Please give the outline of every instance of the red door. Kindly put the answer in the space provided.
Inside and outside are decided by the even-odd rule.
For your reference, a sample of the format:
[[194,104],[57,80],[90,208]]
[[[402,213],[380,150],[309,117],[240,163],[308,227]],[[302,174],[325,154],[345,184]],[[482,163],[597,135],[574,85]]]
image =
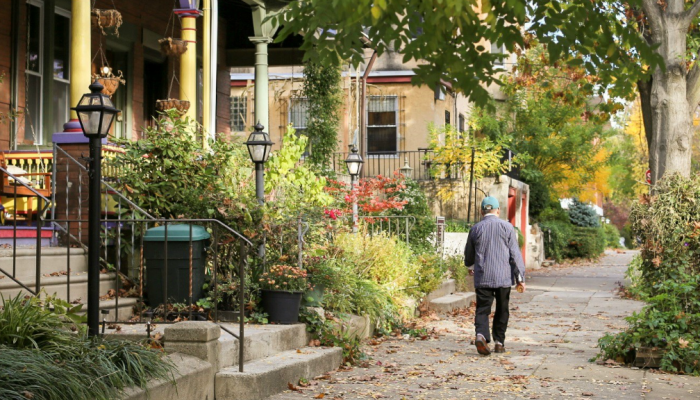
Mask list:
[[528,225],[527,227],[529,210],[528,209],[527,194],[523,192],[522,196],[521,211],[521,229],[524,239],[524,243],[522,248],[522,252],[523,260],[526,264],[526,249],[527,245]]

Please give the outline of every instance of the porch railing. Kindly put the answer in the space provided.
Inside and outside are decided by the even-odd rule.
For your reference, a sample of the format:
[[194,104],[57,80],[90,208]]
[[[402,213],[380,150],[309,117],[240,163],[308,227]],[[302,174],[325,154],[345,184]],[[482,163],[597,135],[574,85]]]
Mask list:
[[[414,151],[380,152],[375,152],[362,155],[364,162],[361,174],[364,177],[375,177],[379,175],[389,177],[393,176],[395,172],[401,172],[402,168],[409,167],[403,171],[410,171],[411,178],[417,181],[427,181],[435,178],[436,171],[433,151],[429,149],[419,149]],[[347,174],[345,160],[348,156],[348,152],[338,152],[333,155],[331,166],[336,173]],[[443,179],[462,179],[461,168],[461,164],[455,164],[448,168],[449,173],[439,178]]]

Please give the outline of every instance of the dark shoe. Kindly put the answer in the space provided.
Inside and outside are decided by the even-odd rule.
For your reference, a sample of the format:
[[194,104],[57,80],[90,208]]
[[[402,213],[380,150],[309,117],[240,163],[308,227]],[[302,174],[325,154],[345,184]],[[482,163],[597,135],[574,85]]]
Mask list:
[[475,341],[475,345],[479,354],[484,355],[489,355],[492,353],[491,352],[487,343],[483,335],[479,334],[478,334]]
[[498,342],[495,343],[494,352],[497,353],[505,353],[506,351],[504,345]]

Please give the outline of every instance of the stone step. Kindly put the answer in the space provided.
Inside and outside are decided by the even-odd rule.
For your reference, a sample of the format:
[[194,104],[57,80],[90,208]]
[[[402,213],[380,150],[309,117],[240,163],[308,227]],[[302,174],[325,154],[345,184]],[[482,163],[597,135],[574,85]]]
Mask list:
[[[117,302],[115,299],[107,300],[101,300],[99,304],[99,310],[109,310],[110,312],[106,317],[107,322],[122,321],[126,321],[132,318],[134,314],[134,306],[136,306],[139,300],[138,298],[128,297],[123,297],[118,299],[118,309],[117,306]],[[84,314],[88,308],[85,304],[79,314]],[[102,319],[102,314],[100,314],[100,322]],[[144,337],[146,336],[144,327]],[[115,309],[116,311],[116,320],[115,317]]]
[[476,295],[472,292],[458,292],[452,294],[434,299],[429,302],[429,308],[439,313],[447,313],[456,309],[468,307],[471,303],[471,302],[476,300]]
[[431,300],[435,299],[454,293],[456,290],[456,281],[453,279],[447,279],[435,290],[430,293],[426,296],[426,301],[430,302]]
[[[87,272],[72,272],[70,275],[70,298],[68,298],[68,276],[64,275],[47,277],[42,275],[40,283],[41,289],[47,294],[70,302],[80,300],[84,301],[87,297]],[[27,291],[10,278],[5,278],[0,281],[0,293],[6,298],[13,297],[22,292]],[[116,273],[108,273],[106,274],[100,274],[100,295],[105,295],[111,289],[116,289]],[[35,289],[35,277],[20,282],[33,290]]]
[[299,350],[286,351],[267,358],[257,360],[244,364],[244,372],[238,372],[238,367],[227,367],[216,374],[216,400],[262,400],[288,389],[288,384],[297,385],[301,378],[309,379],[336,369],[342,362],[342,349],[337,347],[329,348],[312,348],[306,347]]
[[[42,274],[49,274],[68,270],[68,249],[61,247],[41,248],[41,264],[40,269]],[[18,248],[16,254],[14,276],[22,282],[33,280],[36,274],[36,259],[37,253],[36,248]],[[74,272],[87,272],[87,253],[81,248],[70,248],[70,269]],[[12,249],[2,249],[0,252],[0,267],[9,274],[13,274],[13,253]]]
[[[298,349],[307,346],[309,342],[306,330],[306,325],[302,324],[282,325],[253,325],[246,324],[244,332],[244,357],[245,362],[272,356],[281,352]],[[221,368],[238,365],[239,356],[238,352],[239,341],[224,330],[222,330],[219,340],[220,344],[220,353],[219,362]],[[220,323],[223,327],[238,335],[239,331],[239,325],[235,323]]]

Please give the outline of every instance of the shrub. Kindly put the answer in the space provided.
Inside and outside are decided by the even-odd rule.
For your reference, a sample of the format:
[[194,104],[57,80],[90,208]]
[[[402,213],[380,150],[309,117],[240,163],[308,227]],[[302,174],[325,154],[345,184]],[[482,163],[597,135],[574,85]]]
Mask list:
[[448,220],[446,222],[445,231],[453,233],[468,233],[473,225],[465,220]]
[[435,246],[429,241],[436,229],[436,222],[430,210],[426,196],[424,192],[416,181],[409,179],[405,179],[403,183],[403,187],[398,190],[396,194],[399,201],[406,201],[405,205],[402,209],[394,211],[393,215],[397,215],[414,216],[417,220],[410,231],[409,242],[412,248],[417,252],[433,250]]
[[557,202],[548,207],[541,212],[540,215],[539,221],[546,222],[551,221],[570,222],[569,215],[566,210],[562,209],[560,203]]
[[615,225],[611,224],[604,224],[603,228],[605,235],[606,243],[606,247],[612,248],[616,248],[620,247],[620,243],[619,243],[621,235],[618,229]]
[[600,357],[617,359],[628,362],[635,358],[634,350],[639,347],[655,347],[663,351],[661,366],[662,370],[700,375],[700,334],[697,328],[700,324],[700,227],[700,176],[689,178],[672,176],[664,179],[654,189],[654,196],[646,195],[632,206],[630,218],[635,235],[641,239],[642,248],[641,257],[634,261],[627,272],[632,279],[633,285],[630,291],[649,303],[641,310],[628,318],[629,328],[618,335],[607,335],[599,341]]
[[606,238],[602,228],[592,228],[574,227],[572,231],[572,235],[567,246],[564,254],[566,258],[586,258],[590,259],[599,257],[605,250],[606,244]]
[[573,225],[581,227],[599,227],[600,223],[599,218],[594,209],[590,206],[581,202],[577,199],[574,199],[569,208],[569,215],[570,221]]
[[458,256],[451,256],[445,259],[446,267],[452,279],[454,279],[456,283],[456,290],[462,292],[473,291],[473,285],[469,284],[468,280],[471,279],[468,274],[468,268],[464,264],[464,259],[462,255]]
[[567,256],[567,247],[573,235],[573,227],[569,222],[555,221],[545,221],[539,224],[544,234],[545,255],[552,258],[558,262]]
[[625,239],[625,247],[629,249],[633,249],[637,248],[637,244],[636,237],[633,233],[632,230],[631,223],[627,222],[624,226],[621,232],[622,237]]

